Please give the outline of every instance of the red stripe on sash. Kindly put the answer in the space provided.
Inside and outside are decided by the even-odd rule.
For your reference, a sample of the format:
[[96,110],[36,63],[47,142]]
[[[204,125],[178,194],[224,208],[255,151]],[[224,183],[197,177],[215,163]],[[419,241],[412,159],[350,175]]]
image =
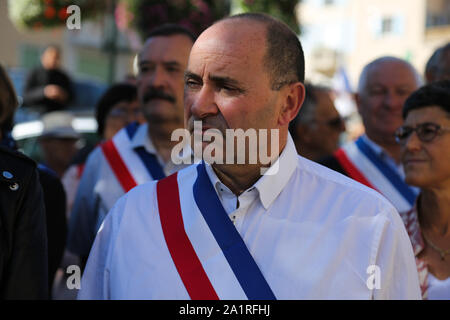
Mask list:
[[351,178],[375,190],[377,190],[364,176],[353,164],[349,159],[343,150],[344,149],[338,149],[334,154],[339,163],[343,168],[349,176]]
[[157,186],[157,195],[160,219],[166,243],[174,263],[185,287],[189,295],[192,300],[217,300],[219,299],[203,268],[199,259],[185,231],[183,221],[178,190],[177,177],[176,173],[166,178],[158,181]]
[[109,140],[101,145],[102,150],[109,164],[112,169],[125,192],[127,192],[138,185],[130,173],[115,146],[112,140]]

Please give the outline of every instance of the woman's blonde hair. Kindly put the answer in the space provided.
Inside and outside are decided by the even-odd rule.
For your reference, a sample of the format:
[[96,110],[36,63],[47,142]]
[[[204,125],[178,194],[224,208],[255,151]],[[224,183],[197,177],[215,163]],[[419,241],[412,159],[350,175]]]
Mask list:
[[8,130],[12,129],[13,123],[14,114],[16,109],[18,105],[18,101],[16,93],[13,85],[8,75],[2,65],[0,63],[0,128],[3,130]]

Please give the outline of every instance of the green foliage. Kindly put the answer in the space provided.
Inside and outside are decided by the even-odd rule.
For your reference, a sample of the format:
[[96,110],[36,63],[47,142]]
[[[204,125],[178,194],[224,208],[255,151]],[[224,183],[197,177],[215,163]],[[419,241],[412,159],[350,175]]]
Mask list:
[[79,5],[81,12],[83,18],[89,18],[99,13],[104,12],[106,5],[106,1],[71,0],[8,0],[9,16],[13,23],[20,29],[37,29],[58,27],[65,25],[68,16],[67,11],[67,7],[71,5]]
[[229,14],[229,1],[225,0],[154,0],[150,1],[146,0],[122,0],[127,4],[128,8],[132,15],[131,24],[140,34],[144,40],[147,34],[155,27],[165,23],[176,23],[185,26],[193,32],[198,35],[215,21]]
[[266,13],[270,15],[279,19],[284,22],[290,27],[298,34],[300,31],[296,15],[295,9],[297,5],[300,1],[296,0],[238,0],[238,3],[244,12],[259,12]]

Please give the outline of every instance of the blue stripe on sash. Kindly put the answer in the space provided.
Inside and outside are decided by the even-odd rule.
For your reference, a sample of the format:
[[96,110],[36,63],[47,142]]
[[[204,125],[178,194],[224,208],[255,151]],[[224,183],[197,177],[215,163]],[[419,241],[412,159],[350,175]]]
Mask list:
[[229,218],[220,201],[210,181],[206,171],[204,161],[197,166],[198,176],[193,187],[195,201],[203,216],[240,284],[248,299],[253,300],[275,300],[276,298],[238,232]]
[[367,144],[362,138],[356,139],[356,145],[361,152],[374,164],[393,185],[402,196],[407,200],[410,205],[414,205],[416,195],[412,188],[410,188],[396,172],[386,164],[382,161],[379,158],[371,148]]
[[139,126],[139,123],[137,122],[133,122],[126,127],[126,131],[130,140],[133,138]]
[[[150,153],[146,151],[144,147],[138,147],[134,149],[137,154],[154,180],[159,180],[166,177],[162,167],[158,161],[155,155]],[[130,140],[133,138],[139,126],[139,122],[133,122],[126,127],[126,131]]]
[[144,147],[138,147],[134,149],[142,161],[154,180],[159,180],[166,177],[166,176],[156,156],[146,151]]

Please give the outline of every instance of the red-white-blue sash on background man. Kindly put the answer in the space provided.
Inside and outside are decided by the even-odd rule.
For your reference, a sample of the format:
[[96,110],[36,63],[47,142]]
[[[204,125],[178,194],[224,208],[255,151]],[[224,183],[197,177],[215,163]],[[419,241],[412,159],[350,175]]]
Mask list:
[[394,205],[399,212],[403,212],[409,210],[414,204],[417,194],[415,190],[405,183],[401,176],[392,168],[377,156],[374,150],[360,137],[354,142],[348,143],[335,152],[334,156],[346,172],[348,176],[361,183],[380,192]]
[[183,170],[157,182],[157,195],[160,220],[165,240],[174,264],[191,299],[203,299],[207,300],[222,299],[249,299],[274,300],[275,296],[241,237],[223,207],[210,181],[205,168],[204,162],[197,165],[197,176],[186,175]]
[[125,128],[121,130],[111,139],[101,145],[101,149],[111,168],[124,190],[124,192],[127,192],[136,186],[151,180],[158,180],[165,177],[164,172],[155,155],[151,154],[146,151],[144,147],[139,147],[134,149],[130,148],[130,143],[140,125],[136,122],[129,125]]

